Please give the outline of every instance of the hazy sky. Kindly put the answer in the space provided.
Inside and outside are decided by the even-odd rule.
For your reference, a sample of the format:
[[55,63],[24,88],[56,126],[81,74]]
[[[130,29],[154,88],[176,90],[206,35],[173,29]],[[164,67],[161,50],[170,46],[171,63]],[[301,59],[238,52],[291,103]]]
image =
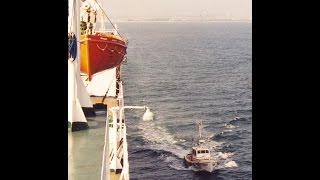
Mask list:
[[154,17],[194,16],[198,17],[203,16],[223,18],[227,17],[232,18],[252,18],[252,0],[104,0],[104,7],[106,8],[109,15],[114,18],[126,18],[147,17],[145,18]]

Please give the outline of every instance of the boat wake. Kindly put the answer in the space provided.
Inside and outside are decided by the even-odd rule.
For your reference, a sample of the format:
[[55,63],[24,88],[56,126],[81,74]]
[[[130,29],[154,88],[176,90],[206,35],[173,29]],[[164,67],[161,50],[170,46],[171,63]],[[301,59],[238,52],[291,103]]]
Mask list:
[[141,121],[139,124],[139,129],[143,136],[143,140],[145,141],[147,147],[152,150],[161,150],[170,152],[176,156],[180,158],[183,158],[185,153],[189,151],[178,145],[186,140],[181,139],[177,139],[171,134],[163,127],[157,125],[155,121]]
[[218,163],[218,165],[214,168],[217,169],[222,169],[229,168],[238,167],[237,163],[236,162],[232,160],[232,158],[234,154],[232,153],[225,153],[219,152],[215,152],[213,153],[213,157]]
[[[188,143],[186,139],[180,139],[173,136],[166,128],[161,126],[157,121],[139,121],[138,128],[142,134],[143,141],[145,142],[144,148],[155,151],[160,152],[159,156],[161,160],[165,162],[171,168],[176,170],[187,171],[189,170],[194,171],[198,171],[191,166],[186,168],[183,161],[184,156],[191,150],[185,148]],[[218,142],[211,139],[216,134],[211,134],[211,137],[208,137],[206,144],[211,147],[213,158],[218,162],[218,166],[214,169],[221,169],[238,167],[237,163],[232,160],[234,153],[224,153],[220,151],[224,143],[222,142]],[[236,128],[236,126],[225,125],[226,130]],[[204,132],[205,134],[209,133]]]

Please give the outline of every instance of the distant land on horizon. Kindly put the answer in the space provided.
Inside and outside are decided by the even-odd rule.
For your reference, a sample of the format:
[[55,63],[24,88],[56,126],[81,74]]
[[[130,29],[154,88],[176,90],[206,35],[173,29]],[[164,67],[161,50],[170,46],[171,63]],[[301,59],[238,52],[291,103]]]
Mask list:
[[113,18],[112,17],[113,21],[122,22],[143,22],[147,21],[154,22],[251,22],[252,20],[252,18],[243,19],[225,18],[198,17],[154,17],[150,18]]

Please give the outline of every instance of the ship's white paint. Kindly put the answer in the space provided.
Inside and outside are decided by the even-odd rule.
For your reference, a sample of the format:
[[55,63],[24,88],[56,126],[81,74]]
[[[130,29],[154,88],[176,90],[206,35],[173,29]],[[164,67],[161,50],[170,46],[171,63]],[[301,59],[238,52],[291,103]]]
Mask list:
[[[125,119],[124,109],[137,109],[148,110],[144,113],[149,115],[153,114],[148,107],[144,106],[124,106],[123,89],[122,83],[120,80],[119,85],[119,92],[118,96],[119,106],[108,108],[112,114],[112,123],[107,119],[108,125],[109,123],[108,130],[108,135],[109,139],[107,140],[109,149],[104,152],[109,152],[110,156],[109,166],[110,170],[115,171],[118,169],[122,170],[120,177],[122,179],[129,180],[129,170],[128,153],[127,146],[128,146],[127,142],[126,125],[125,121],[121,121]],[[123,158],[123,167],[120,162]],[[105,177],[108,179],[108,176]]]
[[75,76],[75,72],[76,68],[75,69],[76,59],[74,62],[72,58],[68,60],[68,121],[72,123],[73,122],[87,122],[87,121],[84,114],[78,97],[77,96],[77,84]]
[[[106,123],[105,134],[104,148],[103,153],[102,165],[101,174],[101,178],[100,180],[110,179],[110,165],[109,160],[110,162],[110,158],[109,154],[111,153],[107,153],[105,152],[109,152],[110,147],[109,144],[109,130],[109,123]],[[107,110],[106,122],[108,122],[108,120],[109,114]]]
[[77,96],[81,105],[81,107],[92,108],[93,108],[93,104],[92,103],[89,95],[87,91],[83,81],[81,77],[80,76],[80,70],[78,65],[76,76],[77,88]]
[[[77,63],[79,62],[80,50],[78,45],[77,47],[77,56],[75,59],[71,58],[68,59],[68,121],[72,123],[75,122],[87,122],[80,104],[77,93],[77,83],[76,79],[77,71]],[[80,34],[79,32],[80,28],[79,23],[79,17],[80,5],[78,1],[76,0],[74,1],[70,0],[69,3],[70,11],[69,9],[70,14],[68,18],[69,22],[68,32],[73,32],[78,39]]]
[[98,96],[105,96],[106,92],[108,92],[107,95],[107,97],[115,97],[116,95],[116,67],[114,68],[105,70],[97,73],[92,76],[92,80],[89,82],[85,82],[87,85],[86,89],[89,95]]

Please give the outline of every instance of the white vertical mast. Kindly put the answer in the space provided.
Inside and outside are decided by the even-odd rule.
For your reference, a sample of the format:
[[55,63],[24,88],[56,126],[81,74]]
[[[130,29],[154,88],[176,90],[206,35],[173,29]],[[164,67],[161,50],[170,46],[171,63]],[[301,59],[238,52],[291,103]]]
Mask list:
[[[73,65],[74,63],[74,59],[70,58],[69,60],[68,58],[68,121],[72,124],[75,118],[74,119],[75,115],[74,109],[75,105],[75,90],[74,71]],[[74,32],[75,28],[74,27],[74,16],[75,14],[74,9],[75,11],[74,4],[74,0],[69,0],[69,8],[68,29],[68,33]]]
[[202,122],[201,120],[198,124],[199,133],[199,137],[201,140],[202,135],[201,137],[202,126]]
[[77,83],[76,79],[77,71],[77,66],[79,61],[80,53],[80,49],[78,44],[78,40],[80,36],[80,5],[78,0],[69,0],[69,29],[68,27],[69,32],[67,33],[74,33],[76,39],[77,40],[72,43],[76,43],[76,53],[77,53],[76,57],[70,57],[68,60],[68,121],[71,122],[71,130],[74,131],[83,130],[88,128],[88,126],[87,121],[83,112],[78,98],[77,97]]

